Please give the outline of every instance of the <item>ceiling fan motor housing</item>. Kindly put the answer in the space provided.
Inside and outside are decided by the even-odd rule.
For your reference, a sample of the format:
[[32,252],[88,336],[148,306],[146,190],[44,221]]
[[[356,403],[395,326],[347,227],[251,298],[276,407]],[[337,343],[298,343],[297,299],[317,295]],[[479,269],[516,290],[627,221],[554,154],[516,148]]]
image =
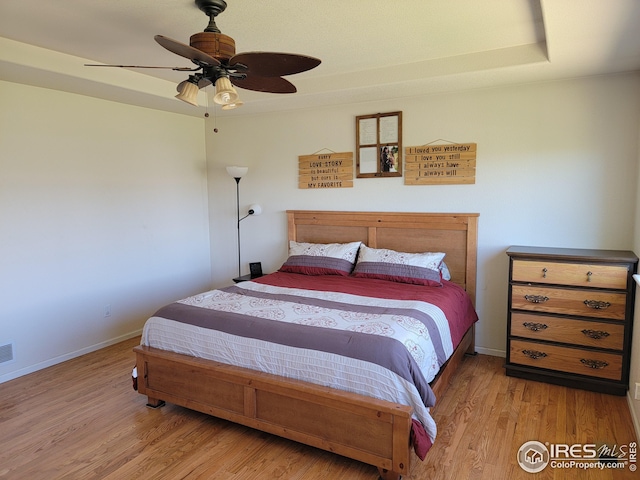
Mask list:
[[223,63],[227,61],[235,55],[235,43],[234,39],[222,33],[202,32],[194,34],[190,38],[190,43],[191,47],[195,48],[207,54]]

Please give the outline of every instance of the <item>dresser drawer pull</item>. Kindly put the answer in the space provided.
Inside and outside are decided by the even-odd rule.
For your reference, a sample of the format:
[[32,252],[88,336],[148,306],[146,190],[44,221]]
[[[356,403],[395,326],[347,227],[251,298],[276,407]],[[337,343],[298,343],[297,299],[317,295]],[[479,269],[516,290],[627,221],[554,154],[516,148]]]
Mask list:
[[546,267],[542,269],[543,274],[542,277],[545,278],[546,278],[548,270]]
[[535,360],[539,358],[542,358],[547,356],[547,354],[543,352],[533,350],[529,350],[525,349],[526,350],[522,350],[522,353],[530,358]]
[[583,329],[581,332],[588,337],[598,340],[601,339],[608,337],[610,335],[608,332],[604,331],[598,331],[587,329]]
[[525,295],[524,298],[528,301],[532,303],[543,303],[549,301],[549,297],[540,295]]
[[580,359],[581,363],[582,363],[589,368],[596,369],[602,369],[608,366],[609,365],[606,361],[587,359]]
[[591,278],[593,274],[592,273],[591,271],[588,271],[586,275],[587,275],[587,282],[591,282]]
[[612,305],[610,303],[605,301],[591,300],[586,300],[583,302],[587,307],[598,310],[607,308]]
[[526,329],[527,328],[532,331],[536,332],[542,330],[546,329],[549,327],[545,324],[541,323],[528,322],[524,322],[523,325]]

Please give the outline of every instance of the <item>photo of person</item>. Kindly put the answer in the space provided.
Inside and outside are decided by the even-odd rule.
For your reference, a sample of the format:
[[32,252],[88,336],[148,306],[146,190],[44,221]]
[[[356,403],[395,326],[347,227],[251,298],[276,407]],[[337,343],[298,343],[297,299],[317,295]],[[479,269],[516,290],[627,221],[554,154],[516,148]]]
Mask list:
[[380,148],[380,168],[381,172],[397,172],[397,158],[398,146],[384,146]]

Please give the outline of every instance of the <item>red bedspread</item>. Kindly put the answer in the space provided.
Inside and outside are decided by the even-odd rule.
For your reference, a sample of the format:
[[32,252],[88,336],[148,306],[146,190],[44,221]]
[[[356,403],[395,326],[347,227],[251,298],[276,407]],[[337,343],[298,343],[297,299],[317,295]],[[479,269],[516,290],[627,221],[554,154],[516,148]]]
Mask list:
[[479,319],[468,294],[459,286],[451,282],[443,281],[443,287],[424,286],[373,279],[342,276],[313,276],[281,272],[276,272],[253,280],[253,281],[270,285],[321,291],[333,291],[350,294],[399,300],[417,300],[426,301],[439,307],[445,314],[448,319],[454,348],[458,345],[469,327]]

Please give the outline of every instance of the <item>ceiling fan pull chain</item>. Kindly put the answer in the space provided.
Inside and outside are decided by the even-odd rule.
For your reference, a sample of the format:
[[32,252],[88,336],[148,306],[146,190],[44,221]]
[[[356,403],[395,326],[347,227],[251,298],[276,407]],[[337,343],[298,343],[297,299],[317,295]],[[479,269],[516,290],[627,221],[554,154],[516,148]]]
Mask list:
[[[214,133],[218,133],[217,122],[217,111],[215,101],[213,105],[214,124],[214,130],[213,128]],[[209,102],[209,95],[207,95],[207,102]]]

